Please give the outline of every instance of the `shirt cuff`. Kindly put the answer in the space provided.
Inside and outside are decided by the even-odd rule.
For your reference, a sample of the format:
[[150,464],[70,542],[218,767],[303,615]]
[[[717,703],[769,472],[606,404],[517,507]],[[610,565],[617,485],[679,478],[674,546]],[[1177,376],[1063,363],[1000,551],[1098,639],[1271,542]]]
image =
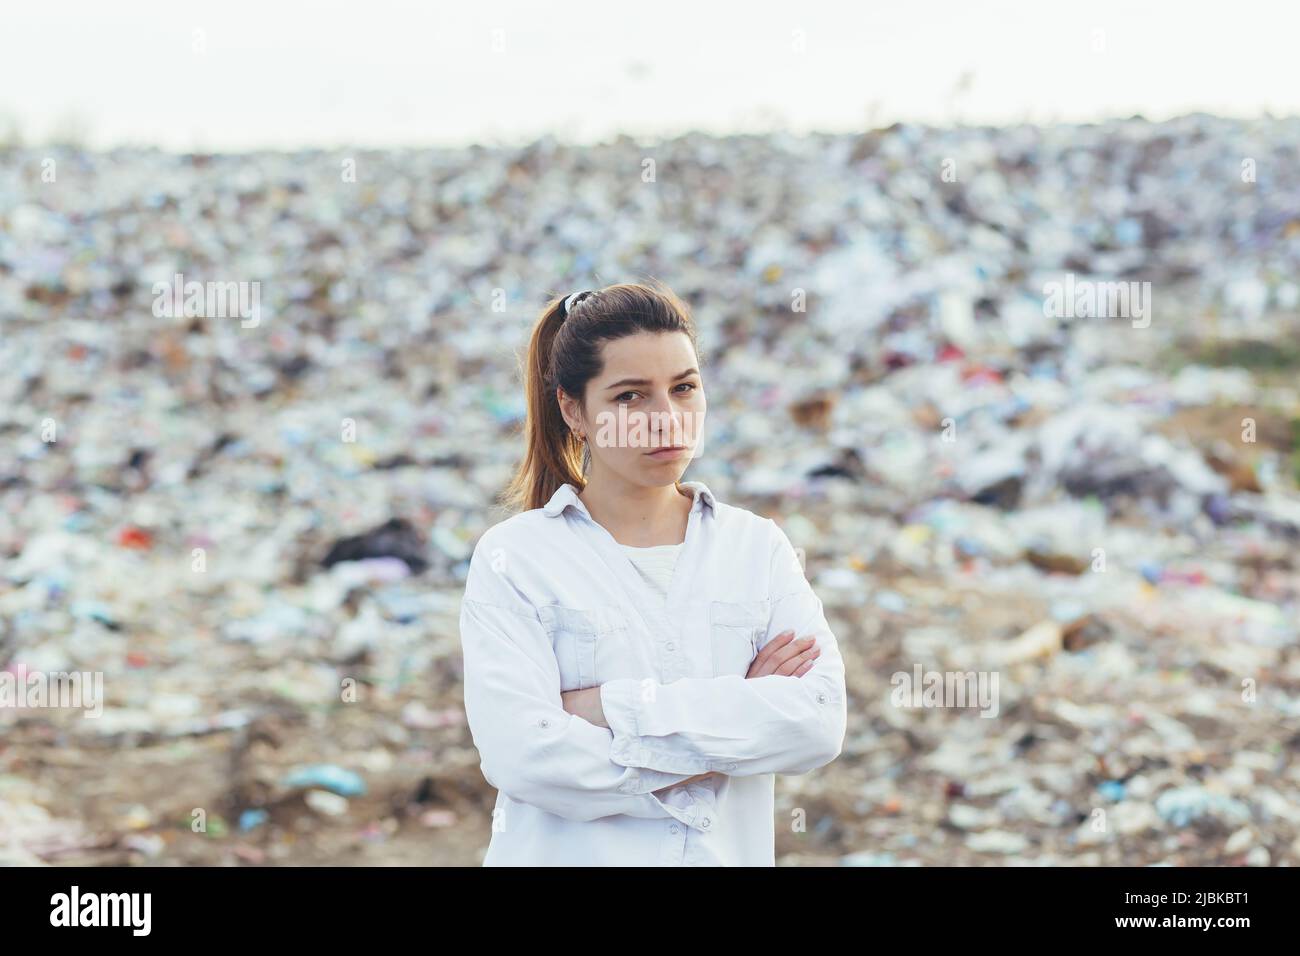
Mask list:
[[600,700],[605,721],[614,734],[617,741],[619,737],[632,738],[639,737],[638,722],[638,709],[640,701],[641,682],[631,678],[623,678],[606,682],[600,685]]
[[643,681],[631,678],[610,680],[600,686],[602,709],[605,721],[613,733],[610,755],[612,761],[622,766],[639,768],[667,773],[694,775],[715,769],[707,759],[672,744],[665,737],[641,737],[640,724],[646,703],[643,697]]
[[637,768],[647,768],[638,730],[638,711],[640,703],[641,685],[636,679],[625,678],[612,680],[600,685],[601,703],[605,721],[613,733],[610,759],[623,766]]
[[719,819],[716,795],[708,788],[698,784],[677,785],[661,798],[653,793],[645,794],[648,798],[655,802],[663,811],[683,824],[702,833],[708,833],[717,829]]
[[627,791],[639,790],[665,812],[685,825],[702,833],[709,833],[718,826],[718,810],[715,793],[709,788],[696,783],[675,787],[662,798],[647,790],[647,779],[668,774],[697,774],[709,770],[707,762],[697,758],[665,753],[645,746],[639,735],[639,718],[643,701],[642,681],[627,678],[613,680],[600,685],[601,703],[605,721],[613,733],[611,760],[633,770],[622,787]]
[[681,774],[660,771],[636,766],[621,765],[626,770],[625,778],[618,788],[620,792],[633,795],[649,794],[654,791],[677,785],[680,781]]

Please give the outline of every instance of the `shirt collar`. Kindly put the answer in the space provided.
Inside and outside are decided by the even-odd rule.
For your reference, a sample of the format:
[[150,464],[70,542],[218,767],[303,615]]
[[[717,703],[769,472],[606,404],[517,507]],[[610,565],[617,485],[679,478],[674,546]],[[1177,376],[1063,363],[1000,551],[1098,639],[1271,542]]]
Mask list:
[[[578,490],[571,483],[564,483],[554,493],[542,510],[549,517],[555,517],[562,514],[567,507],[573,506],[589,517],[589,513],[578,496]],[[700,510],[707,504],[711,510],[715,508],[715,499],[712,493],[702,481],[682,481],[681,486],[691,492],[693,497],[692,512]]]

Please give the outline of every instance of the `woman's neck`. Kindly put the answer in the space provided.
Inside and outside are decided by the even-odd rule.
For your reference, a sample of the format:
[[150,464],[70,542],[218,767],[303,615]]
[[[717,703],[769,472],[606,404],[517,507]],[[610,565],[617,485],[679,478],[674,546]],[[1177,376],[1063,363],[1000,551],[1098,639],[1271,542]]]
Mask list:
[[651,487],[631,485],[615,479],[592,476],[579,496],[593,519],[607,529],[618,543],[636,547],[647,547],[681,543],[684,538],[693,499],[674,485]]

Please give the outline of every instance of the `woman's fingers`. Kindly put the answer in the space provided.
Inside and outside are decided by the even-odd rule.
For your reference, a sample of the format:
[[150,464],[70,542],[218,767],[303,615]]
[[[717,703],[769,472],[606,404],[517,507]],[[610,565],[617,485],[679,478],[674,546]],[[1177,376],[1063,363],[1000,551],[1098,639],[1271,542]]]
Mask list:
[[792,675],[797,671],[806,663],[810,664],[816,657],[820,655],[820,648],[810,647],[809,649],[788,660],[778,667],[775,674],[788,676]]
[[806,637],[791,642],[776,655],[772,659],[766,673],[784,675],[790,674],[800,661],[806,659],[805,655],[815,648],[815,640],[811,637]]
[[796,641],[792,632],[784,632],[772,640],[752,665],[748,676],[755,677],[771,674],[786,660],[803,649],[803,645],[800,641]]
[[815,639],[811,637],[794,640],[792,631],[786,631],[774,638],[768,644],[752,664],[746,676],[751,678],[773,674],[789,674],[805,660],[809,651],[815,650]]
[[751,669],[760,668],[782,648],[789,644],[794,638],[793,630],[787,630],[774,637],[759,653],[751,664]]
[[772,672],[775,665],[770,664],[783,648],[790,644],[794,636],[793,631],[784,631],[777,635],[762,649],[751,663],[746,675],[747,678],[755,678]]

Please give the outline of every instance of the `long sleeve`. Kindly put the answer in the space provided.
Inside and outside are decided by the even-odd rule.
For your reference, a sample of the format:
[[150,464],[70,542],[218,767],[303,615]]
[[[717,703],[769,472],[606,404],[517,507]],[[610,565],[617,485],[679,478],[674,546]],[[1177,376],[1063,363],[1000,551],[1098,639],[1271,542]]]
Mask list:
[[489,783],[512,798],[569,819],[590,820],[614,814],[648,818],[674,817],[693,827],[695,812],[668,805],[650,792],[679,782],[689,775],[620,766],[611,760],[613,733],[562,709],[558,661],[536,611],[520,599],[475,550],[460,617],[465,683],[465,710],[473,741],[480,754],[482,772]]
[[793,630],[796,638],[814,636],[822,653],[802,677],[773,675],[750,679],[735,675],[712,678],[684,678],[665,685],[651,680],[622,679],[605,682],[600,688],[605,718],[614,732],[613,759],[622,765],[669,772],[696,773],[715,770],[734,776],[768,773],[800,774],[828,763],[841,753],[846,730],[845,668],[836,640],[825,618],[823,606],[806,579],[786,534],[770,520],[772,526],[771,579],[772,608],[763,644],[784,631]]

